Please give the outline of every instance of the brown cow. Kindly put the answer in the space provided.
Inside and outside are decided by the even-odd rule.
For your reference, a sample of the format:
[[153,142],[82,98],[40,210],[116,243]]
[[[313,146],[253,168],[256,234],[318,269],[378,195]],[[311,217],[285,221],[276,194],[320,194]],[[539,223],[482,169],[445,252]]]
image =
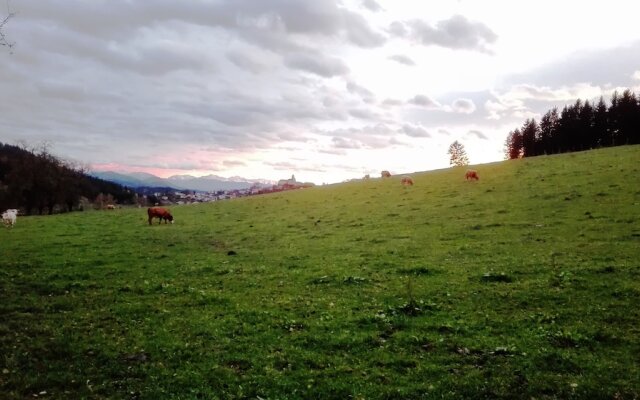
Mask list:
[[467,170],[465,175],[465,179],[468,180],[479,180],[479,178],[478,174],[476,170]]
[[391,175],[389,171],[385,170],[381,172],[381,176],[382,178],[386,178],[391,177]]
[[413,186],[414,183],[411,177],[405,175],[405,176],[402,177],[401,182],[403,186]]
[[172,215],[169,210],[161,207],[152,207],[148,209],[148,219],[149,225],[152,225],[152,219],[156,216],[159,220],[159,225],[164,219],[165,223],[170,222],[173,224],[174,220]]

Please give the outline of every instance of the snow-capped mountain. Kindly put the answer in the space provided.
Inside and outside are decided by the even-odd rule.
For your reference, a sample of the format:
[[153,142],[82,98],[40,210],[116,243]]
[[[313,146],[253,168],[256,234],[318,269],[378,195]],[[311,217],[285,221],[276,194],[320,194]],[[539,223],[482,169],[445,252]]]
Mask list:
[[247,179],[235,176],[230,178],[226,178],[215,175],[209,175],[201,177],[196,177],[189,175],[177,175],[166,178],[161,178],[151,174],[139,172],[125,174],[108,171],[106,172],[92,172],[91,175],[109,181],[133,188],[144,187],[167,187],[179,190],[188,190],[210,192],[225,190],[245,189],[256,185],[263,186],[269,186],[275,183],[271,181],[259,179]]

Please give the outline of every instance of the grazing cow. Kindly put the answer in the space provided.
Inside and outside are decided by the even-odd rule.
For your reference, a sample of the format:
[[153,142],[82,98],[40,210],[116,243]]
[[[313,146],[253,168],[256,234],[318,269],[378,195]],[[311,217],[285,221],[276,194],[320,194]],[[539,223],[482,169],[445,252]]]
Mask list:
[[391,175],[389,171],[385,170],[381,172],[381,177],[383,178],[387,178],[391,177]]
[[5,226],[9,227],[13,227],[17,220],[18,209],[9,209],[2,213],[2,221]]
[[106,205],[106,209],[109,210],[115,210],[116,206],[115,208],[115,205],[111,204],[107,204],[109,205]]
[[467,170],[465,175],[465,179],[468,180],[479,180],[479,178],[478,174],[476,170]]
[[405,175],[405,176],[402,177],[401,182],[403,186],[413,186],[414,183],[411,177]]
[[172,215],[169,210],[161,207],[152,207],[148,209],[148,219],[149,225],[152,225],[152,219],[156,216],[159,220],[159,225],[164,219],[165,223],[169,222],[174,223],[174,219]]

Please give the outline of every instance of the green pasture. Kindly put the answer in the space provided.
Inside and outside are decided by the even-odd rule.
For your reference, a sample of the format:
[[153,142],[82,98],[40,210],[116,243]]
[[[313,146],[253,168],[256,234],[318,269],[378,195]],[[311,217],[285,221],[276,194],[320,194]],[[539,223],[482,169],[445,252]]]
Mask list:
[[205,204],[171,207],[176,223],[148,226],[145,209],[129,208],[48,216],[19,217],[14,229],[0,228],[0,399],[470,399],[530,398],[543,399],[637,399],[640,395],[640,145],[476,165],[481,181],[465,182],[463,168],[413,173],[414,187],[402,187],[398,176],[346,183]]

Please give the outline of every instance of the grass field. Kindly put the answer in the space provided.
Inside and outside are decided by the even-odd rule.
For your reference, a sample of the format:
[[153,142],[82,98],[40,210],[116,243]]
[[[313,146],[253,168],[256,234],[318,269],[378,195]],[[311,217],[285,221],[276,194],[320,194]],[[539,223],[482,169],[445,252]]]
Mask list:
[[398,177],[340,184],[207,204],[173,207],[176,224],[148,226],[144,208],[20,218],[14,229],[0,229],[0,398],[117,399],[405,399],[436,398],[637,399],[640,395],[640,145],[479,165],[480,182],[464,182],[464,169],[456,168],[412,174],[416,186],[403,188]]

